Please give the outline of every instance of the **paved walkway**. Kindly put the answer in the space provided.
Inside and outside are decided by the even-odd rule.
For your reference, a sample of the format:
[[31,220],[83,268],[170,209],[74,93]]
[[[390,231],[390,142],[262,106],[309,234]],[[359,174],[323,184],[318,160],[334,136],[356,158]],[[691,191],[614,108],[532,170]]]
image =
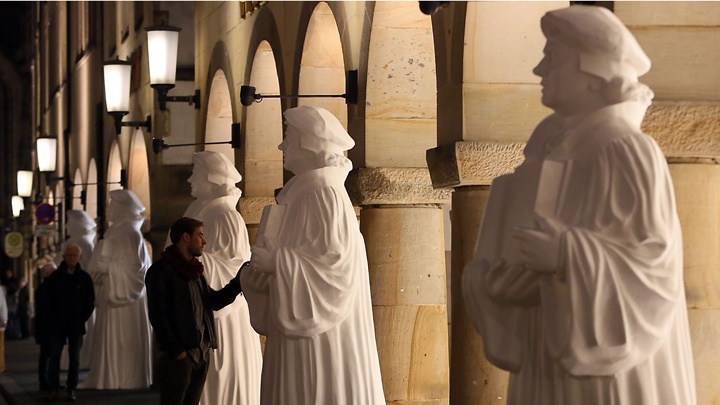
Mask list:
[[[43,400],[38,389],[37,370],[37,363],[39,348],[35,343],[33,338],[28,339],[11,341],[5,341],[6,372],[0,375],[0,405],[24,405],[47,404],[52,402]],[[146,390],[76,390],[78,400],[74,404],[91,405],[155,405],[159,403],[159,392],[148,389]],[[81,370],[80,378],[81,382],[88,372]],[[66,373],[61,373],[61,385],[66,380]],[[63,399],[54,403],[69,403]]]

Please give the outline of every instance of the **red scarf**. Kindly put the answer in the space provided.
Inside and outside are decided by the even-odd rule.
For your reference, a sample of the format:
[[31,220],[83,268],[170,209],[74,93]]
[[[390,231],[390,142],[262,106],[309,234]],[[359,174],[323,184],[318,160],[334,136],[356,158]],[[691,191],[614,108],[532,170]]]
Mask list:
[[167,262],[187,280],[194,280],[200,278],[204,271],[204,266],[197,258],[193,258],[192,261],[187,261],[182,255],[174,244],[172,244],[165,249],[161,255],[161,258]]

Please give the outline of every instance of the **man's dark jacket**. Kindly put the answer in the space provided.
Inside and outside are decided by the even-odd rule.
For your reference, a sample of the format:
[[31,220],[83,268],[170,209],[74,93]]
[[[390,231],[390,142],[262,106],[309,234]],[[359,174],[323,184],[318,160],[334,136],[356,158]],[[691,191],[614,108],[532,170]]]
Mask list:
[[49,294],[47,289],[48,283],[44,279],[35,290],[35,298],[34,329],[35,339],[38,344],[42,344],[46,342],[49,337],[49,322],[50,320],[49,313],[52,307],[51,303],[49,301]]
[[44,282],[45,286],[41,296],[40,308],[42,320],[47,326],[46,332],[68,336],[73,335],[83,335],[87,332],[85,325],[94,310],[95,300],[95,293],[91,276],[81,268],[79,262],[75,267],[73,274],[68,274],[67,265],[64,260],[55,272],[50,275]]
[[[200,347],[201,332],[196,322],[190,290],[190,284],[199,281],[186,279],[167,262],[161,258],[148,269],[145,279],[148,297],[149,318],[154,330],[158,344],[160,350],[168,353],[175,357],[188,350]],[[217,311],[234,302],[236,297],[241,291],[240,286],[234,278],[224,287],[217,291],[208,286],[205,276],[201,276],[199,280],[201,284],[204,317],[207,321],[206,326],[211,348],[217,349],[217,335],[212,311]]]

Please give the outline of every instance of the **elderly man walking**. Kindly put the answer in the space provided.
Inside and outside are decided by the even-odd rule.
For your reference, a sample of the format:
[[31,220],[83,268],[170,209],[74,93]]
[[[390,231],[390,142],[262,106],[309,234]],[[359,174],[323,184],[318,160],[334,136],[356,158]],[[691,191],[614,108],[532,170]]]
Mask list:
[[46,286],[48,309],[48,340],[50,348],[50,360],[48,370],[48,382],[51,388],[47,396],[50,400],[59,396],[59,370],[61,353],[66,342],[68,346],[69,366],[66,387],[66,400],[76,400],[74,391],[78,382],[80,348],[86,331],[85,324],[94,310],[95,294],[92,280],[89,274],[82,269],[79,263],[82,256],[82,249],[77,245],[71,244],[66,246],[63,256],[63,260],[57,270],[51,274],[45,282]]

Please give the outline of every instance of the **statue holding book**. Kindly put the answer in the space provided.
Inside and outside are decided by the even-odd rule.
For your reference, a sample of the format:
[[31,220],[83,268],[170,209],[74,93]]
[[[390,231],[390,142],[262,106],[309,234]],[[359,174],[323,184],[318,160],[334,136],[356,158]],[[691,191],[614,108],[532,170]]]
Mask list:
[[288,125],[285,138],[279,147],[284,153],[284,167],[295,175],[277,196],[278,205],[266,208],[252,253],[251,266],[242,272],[241,281],[250,309],[252,323],[256,330],[267,335],[262,379],[261,404],[385,404],[373,324],[366,253],[355,212],[344,185],[345,180],[353,165],[342,153],[354,146],[354,142],[335,117],[325,109],[304,106],[287,110],[284,115]]
[[[242,264],[250,259],[250,247],[245,221],[236,208],[241,192],[235,185],[243,178],[227,157],[220,153],[208,151],[193,154],[193,172],[188,181],[191,185],[191,195],[197,199],[189,205],[183,216],[203,221],[204,238],[207,242],[200,260],[205,268],[204,274],[210,287],[218,291],[234,278]],[[208,372],[200,403],[204,405],[226,404],[251,405],[259,403],[262,357],[259,335],[251,328],[247,302],[241,294],[233,303],[218,311],[213,312],[219,345],[218,349],[210,352],[208,362]]]
[[637,79],[650,69],[650,61],[628,29],[607,9],[591,6],[572,6],[546,13],[540,23],[547,40],[543,59],[533,72],[542,78],[542,102],[555,112],[540,123],[525,146],[525,161],[514,172],[493,180],[474,258],[463,270],[462,287],[467,310],[482,338],[486,356],[492,364],[511,372],[507,405],[696,404],[694,376],[683,279],[682,239],[671,179],[665,158],[654,140],[639,128],[653,93]]

